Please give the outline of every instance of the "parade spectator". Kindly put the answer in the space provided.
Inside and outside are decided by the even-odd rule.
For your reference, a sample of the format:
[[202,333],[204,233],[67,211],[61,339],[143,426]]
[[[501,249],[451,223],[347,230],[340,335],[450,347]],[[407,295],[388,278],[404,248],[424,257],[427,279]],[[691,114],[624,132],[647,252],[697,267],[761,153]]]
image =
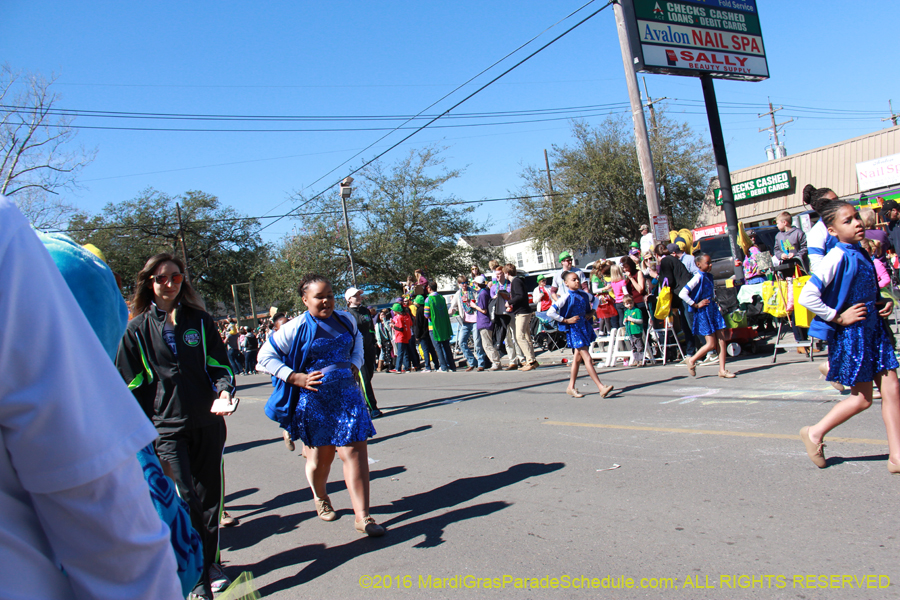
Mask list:
[[531,322],[533,318],[533,312],[528,300],[528,294],[523,279],[517,276],[517,267],[509,262],[503,269],[504,273],[510,281],[510,296],[506,311],[513,317],[513,329],[517,345],[523,354],[524,362],[520,367],[520,371],[529,371],[535,369],[538,365],[535,355],[531,330]]
[[[75,598],[152,600],[184,598],[168,529],[156,512],[136,454],[157,438],[157,433],[123,383],[98,338],[46,250],[13,202],[0,197],[0,320],[0,348],[4,349],[0,370],[0,505],[4,511],[0,529],[0,578],[4,585],[3,597],[27,599]],[[209,334],[221,345],[211,320]],[[36,319],[21,318],[31,312],[42,316]],[[18,350],[25,339],[28,352]]]
[[775,238],[774,256],[782,263],[796,262],[804,271],[808,270],[807,257],[807,244],[805,235],[799,228],[792,226],[792,216],[787,212],[782,212],[776,219],[776,224],[779,231]]
[[580,282],[585,282],[585,277],[583,271],[579,268],[574,266],[574,260],[570,252],[564,251],[559,254],[559,261],[562,265],[562,269],[554,275],[551,285],[551,297],[554,301],[558,299],[560,291],[564,291],[566,287],[562,279],[562,275],[567,272],[574,273],[578,275]]
[[881,253],[879,258],[883,258],[886,252],[892,249],[890,238],[888,234],[877,226],[877,214],[871,209],[866,208],[859,211],[860,217],[866,230],[865,238],[879,241]]
[[415,347],[411,348],[411,352],[418,353],[421,349],[422,361],[422,372],[430,372],[438,370],[440,366],[439,356],[438,355],[431,337],[430,324],[427,317],[426,305],[426,299],[424,295],[418,295],[410,305],[410,309],[413,314],[413,338],[415,342]]
[[[476,312],[471,306],[471,302],[477,297],[465,276],[459,276],[457,280],[458,288],[451,301],[448,311],[451,315],[455,314],[459,315],[458,343],[467,363],[466,371],[470,372],[477,368],[483,360],[482,355],[484,351],[481,346],[480,337],[476,335]],[[473,340],[474,352],[469,346],[469,340]]]
[[456,371],[455,359],[450,344],[450,340],[453,334],[446,301],[438,292],[436,283],[432,280],[426,283],[427,296],[425,306],[425,314],[431,325],[431,333],[438,356],[441,372]]
[[[490,290],[492,299],[499,297],[502,306],[499,310],[503,311],[501,314],[507,315],[506,307],[510,301],[510,290],[511,284],[504,271],[504,267],[495,261],[492,261],[493,266],[493,281]],[[507,356],[509,361],[508,370],[515,370],[526,363],[524,354],[516,342],[514,327],[510,326],[506,330],[505,343]],[[497,332],[499,336],[503,332]]]
[[218,568],[213,568],[217,559],[223,492],[222,458],[226,437],[226,425],[222,415],[210,412],[216,397],[229,401],[234,390],[234,376],[229,366],[226,349],[216,334],[212,318],[205,312],[202,300],[185,277],[183,263],[171,254],[159,254],[150,258],[137,275],[131,305],[133,317],[120,344],[115,364],[146,415],[156,426],[159,436],[156,445],[157,454],[171,466],[180,495],[190,506],[192,524],[201,536],[204,552],[204,574],[193,593],[198,597],[211,599],[212,580],[228,583]]
[[891,248],[896,252],[900,251],[900,206],[895,200],[885,200],[882,204],[882,219],[886,224],[885,230],[888,235]]
[[546,312],[548,311],[552,301],[550,294],[550,289],[546,286],[548,279],[543,275],[537,275],[537,282],[538,286],[531,295],[536,306],[536,315],[540,318],[546,318]]
[[[491,299],[486,280],[483,275],[479,275],[474,278],[474,284],[478,290],[476,300],[470,304],[477,311],[476,320],[476,328],[481,339],[482,347],[487,355],[492,364],[490,370],[495,371],[500,369],[500,360],[499,352],[493,344],[492,332],[493,328],[493,324],[488,313],[488,309]],[[486,362],[479,364],[479,370],[483,370],[487,366]]]
[[685,267],[689,272],[695,275],[700,272],[696,264],[694,256],[689,253],[684,251],[677,243],[669,244],[669,250]]
[[[306,274],[297,289],[308,311],[278,331],[262,353],[262,362],[283,384],[276,388],[266,408],[268,415],[287,425],[293,439],[300,438],[306,447],[306,472],[319,518],[330,523],[338,518],[327,492],[327,481],[335,455],[343,461],[344,480],[355,516],[354,527],[357,532],[373,537],[384,535],[385,530],[370,514],[370,487],[367,439],[376,433],[358,383],[359,371],[364,359],[362,336],[351,315],[334,309],[334,294],[330,282],[320,275]],[[286,397],[288,401],[288,415],[282,416],[280,411]]]
[[390,322],[391,311],[387,308],[383,308],[380,312],[377,317],[375,325],[376,338],[376,342],[378,346],[378,352],[377,371],[382,372],[389,369],[392,364],[393,353],[392,351],[393,347]]
[[372,419],[380,417],[383,413],[378,409],[375,394],[372,386],[376,357],[376,349],[377,345],[375,331],[375,327],[370,309],[362,304],[363,291],[352,286],[345,291],[345,298],[348,308],[348,313],[355,319],[358,331],[362,334],[363,352],[363,363],[359,371],[363,386],[364,397]]
[[229,325],[228,334],[225,339],[229,362],[235,374],[243,374],[244,370],[243,368],[244,362],[242,353],[239,347],[239,335],[236,327]]
[[393,373],[405,373],[410,369],[409,348],[409,343],[412,337],[412,318],[401,304],[395,303],[392,307],[393,312],[392,323],[392,328],[397,350],[395,367],[390,371]]
[[561,279],[566,287],[556,299],[548,312],[548,316],[559,323],[560,330],[566,332],[567,346],[574,350],[569,383],[565,393],[577,399],[585,396],[576,389],[579,365],[583,362],[590,377],[597,387],[603,399],[614,389],[612,385],[604,386],[598,376],[588,350],[591,343],[595,338],[593,331],[587,323],[586,314],[597,307],[596,298],[581,289],[581,277],[574,273],[564,273]]
[[248,374],[255,373],[256,369],[257,355],[259,348],[259,341],[255,334],[251,329],[245,336],[243,342],[243,358],[244,372]]
[[416,285],[425,286],[427,285],[428,281],[427,277],[423,269],[415,269],[414,272]]
[[645,329],[644,324],[644,316],[638,307],[636,307],[632,297],[627,295],[623,297],[623,304],[625,309],[624,318],[624,324],[626,333],[629,337],[632,350],[632,358],[629,366],[636,367],[644,366],[644,348],[643,337]]
[[474,280],[476,276],[483,275],[483,274],[480,268],[476,265],[472,265],[471,269],[470,270],[470,283],[474,285]]
[[691,273],[675,255],[674,251],[678,249],[674,243],[667,246],[661,243],[656,246],[658,274],[661,287],[666,285],[672,289],[672,310],[677,311],[680,317],[678,325],[685,338],[686,345],[685,354],[690,355],[694,354],[696,346],[691,326],[692,318],[691,314],[685,311],[679,297],[680,292],[692,277]]
[[[636,264],[631,257],[625,256],[620,259],[620,263],[623,273],[628,280],[627,288],[628,292],[635,306],[641,313],[643,317],[643,325],[649,324],[649,315],[647,311],[646,300],[646,280],[642,271],[638,269]],[[623,309],[626,308],[623,301]],[[622,315],[624,318],[624,309]]]
[[654,244],[654,240],[653,235],[650,231],[648,224],[642,224],[640,227],[641,238],[640,239],[640,252],[642,256],[646,255],[648,252],[652,252]]

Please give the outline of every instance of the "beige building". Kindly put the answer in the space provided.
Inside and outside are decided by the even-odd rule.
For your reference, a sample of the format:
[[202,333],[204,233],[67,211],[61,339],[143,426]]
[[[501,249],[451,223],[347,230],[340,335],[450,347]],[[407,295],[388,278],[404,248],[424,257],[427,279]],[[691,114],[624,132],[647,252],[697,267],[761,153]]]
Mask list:
[[[802,190],[806,184],[830,188],[842,199],[866,204],[877,195],[891,200],[900,198],[900,125],[887,129],[783,158],[770,161],[730,173],[738,218],[747,227],[774,224],[774,218],[784,210],[795,215],[809,210],[802,202]],[[714,178],[698,219],[698,228],[725,222],[723,209],[717,202],[718,179]]]

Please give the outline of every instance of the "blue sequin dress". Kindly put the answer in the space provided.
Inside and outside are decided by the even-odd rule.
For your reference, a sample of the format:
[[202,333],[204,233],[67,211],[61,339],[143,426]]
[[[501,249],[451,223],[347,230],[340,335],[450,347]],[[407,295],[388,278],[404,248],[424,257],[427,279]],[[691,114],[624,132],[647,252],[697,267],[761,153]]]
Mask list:
[[583,292],[570,293],[566,301],[567,305],[565,313],[572,316],[578,316],[582,317],[574,324],[566,324],[566,334],[567,346],[573,350],[586,347],[592,343],[596,336],[585,316],[591,307],[589,297]]
[[301,439],[305,445],[312,447],[327,446],[345,446],[351,443],[365,440],[376,433],[358,383],[353,374],[349,365],[353,339],[348,332],[333,338],[320,329],[319,336],[312,343],[309,353],[307,373],[326,370],[316,391],[301,389],[293,421],[290,426],[291,439]]
[[826,380],[835,381],[849,387],[861,382],[872,382],[875,374],[899,367],[883,321],[875,304],[878,297],[876,273],[871,261],[861,261],[857,275],[848,293],[846,307],[865,302],[867,313],[865,319],[852,325],[836,327],[834,337],[828,344],[829,371]]
[[692,294],[693,301],[698,302],[705,299],[709,299],[710,303],[702,308],[690,308],[694,311],[693,326],[693,334],[700,336],[714,335],[716,331],[728,328],[727,327],[715,300],[713,277],[707,273],[702,273],[699,286],[699,290],[695,290],[696,294]]

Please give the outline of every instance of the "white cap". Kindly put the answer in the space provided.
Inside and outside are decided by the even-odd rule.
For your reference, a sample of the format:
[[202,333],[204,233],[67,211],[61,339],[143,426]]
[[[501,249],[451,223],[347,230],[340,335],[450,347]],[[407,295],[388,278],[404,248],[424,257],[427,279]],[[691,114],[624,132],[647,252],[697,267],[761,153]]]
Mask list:
[[474,278],[475,283],[483,284],[487,281],[483,275],[479,275]]
[[347,301],[358,294],[362,293],[362,290],[359,289],[355,287],[349,287],[351,288],[347,289],[344,296]]

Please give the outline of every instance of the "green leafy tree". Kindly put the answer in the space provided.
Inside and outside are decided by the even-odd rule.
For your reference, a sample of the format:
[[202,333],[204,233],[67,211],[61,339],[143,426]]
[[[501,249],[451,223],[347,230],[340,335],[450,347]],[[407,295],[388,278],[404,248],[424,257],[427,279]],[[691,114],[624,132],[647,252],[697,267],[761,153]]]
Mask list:
[[[580,121],[572,123],[572,145],[553,147],[555,174],[553,180],[555,194],[550,195],[545,173],[540,166],[527,166],[522,175],[525,183],[519,194],[520,222],[531,236],[554,247],[584,251],[605,246],[608,252],[623,252],[628,243],[639,238],[639,225],[648,221],[645,194],[636,152],[631,122],[626,117],[610,115],[597,128]],[[657,114],[657,126],[651,138],[651,148],[659,191],[661,211],[669,216],[671,228],[693,227],[705,194],[714,165],[709,146],[687,125],[670,120],[662,109]]]
[[174,197],[149,187],[133,199],[107,205],[98,216],[78,215],[70,221],[71,236],[80,243],[92,243],[103,251],[111,268],[121,276],[127,294],[131,293],[136,275],[150,256],[162,252],[172,252],[181,257],[176,202],[181,205],[188,270],[193,284],[204,298],[210,311],[215,311],[216,302],[231,306],[231,284],[251,281],[258,275],[260,264],[265,262],[268,251],[257,234],[258,221],[244,217],[231,208],[221,206],[218,198],[200,191],[190,191]]
[[[410,153],[392,165],[373,163],[359,173],[354,182],[357,186],[348,202],[358,285],[369,290],[370,297],[397,295],[402,289],[402,284],[419,267],[434,279],[468,273],[472,262],[485,263],[490,257],[485,249],[459,246],[460,237],[480,233],[484,229],[470,217],[474,207],[459,205],[455,197],[442,193],[443,185],[462,174],[460,170],[446,169],[438,148],[428,147]],[[300,218],[298,232],[280,245],[277,251],[281,275],[277,279],[281,282],[299,279],[306,270],[315,270],[329,276],[338,290],[352,285],[346,233],[337,193],[308,205],[308,213]]]

